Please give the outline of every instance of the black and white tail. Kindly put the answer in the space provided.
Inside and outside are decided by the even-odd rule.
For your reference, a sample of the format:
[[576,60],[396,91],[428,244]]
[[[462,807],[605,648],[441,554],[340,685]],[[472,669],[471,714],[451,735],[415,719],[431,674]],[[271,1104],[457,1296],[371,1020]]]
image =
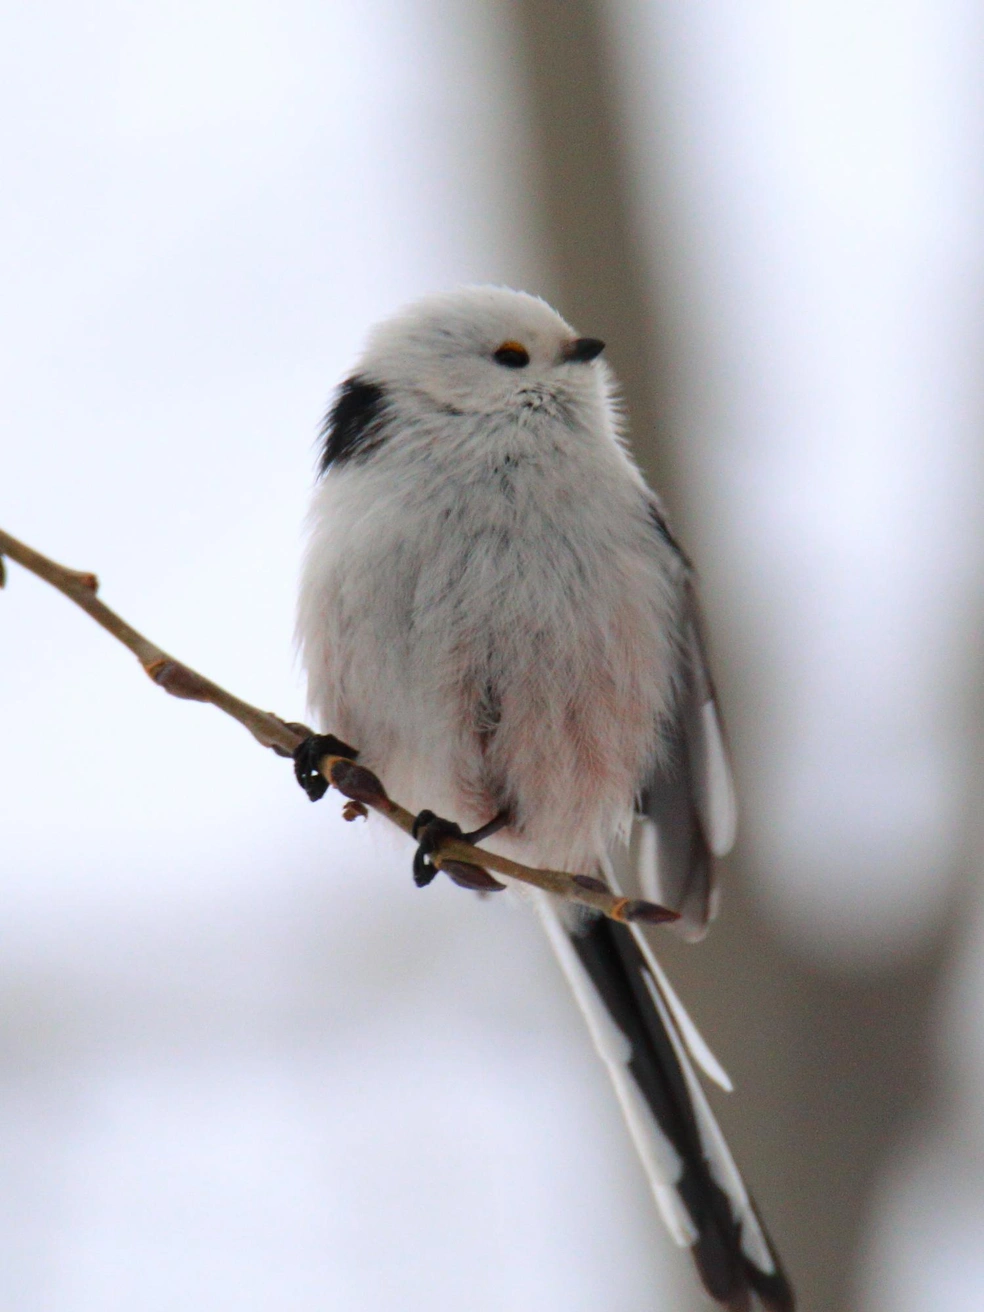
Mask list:
[[698,1034],[638,929],[595,916],[571,928],[549,895],[538,895],[538,908],[555,951],[582,1010],[599,1053],[606,1064],[662,1216],[677,1244],[691,1248],[703,1284],[713,1299],[732,1312],[749,1312],[755,1296],[767,1312],[793,1312],[793,1291],[711,1111],[693,1064],[727,1090],[731,1082]]

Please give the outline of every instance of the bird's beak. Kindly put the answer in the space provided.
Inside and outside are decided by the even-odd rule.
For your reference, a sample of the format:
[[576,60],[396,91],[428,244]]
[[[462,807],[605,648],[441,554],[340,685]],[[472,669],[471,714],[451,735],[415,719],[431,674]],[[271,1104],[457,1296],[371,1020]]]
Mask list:
[[593,360],[604,350],[605,342],[595,338],[584,337],[574,339],[566,344],[561,350],[561,359],[565,362],[587,363]]

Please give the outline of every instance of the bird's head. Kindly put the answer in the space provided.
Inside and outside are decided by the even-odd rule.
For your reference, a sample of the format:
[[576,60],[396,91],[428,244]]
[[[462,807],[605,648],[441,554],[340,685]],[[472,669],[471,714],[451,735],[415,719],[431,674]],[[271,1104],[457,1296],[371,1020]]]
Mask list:
[[360,365],[360,373],[394,390],[412,389],[447,411],[475,415],[493,415],[560,405],[565,408],[598,398],[606,384],[603,366],[593,364],[605,345],[598,339],[580,337],[543,299],[500,287],[467,287],[419,301],[373,329]]

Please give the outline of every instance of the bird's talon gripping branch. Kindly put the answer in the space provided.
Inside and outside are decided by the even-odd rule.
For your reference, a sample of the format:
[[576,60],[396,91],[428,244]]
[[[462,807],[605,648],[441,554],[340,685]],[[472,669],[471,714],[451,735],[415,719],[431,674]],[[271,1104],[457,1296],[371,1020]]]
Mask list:
[[333,735],[311,734],[293,752],[295,775],[299,784],[311,801],[321,800],[328,788],[328,782],[320,772],[318,767],[321,760],[328,755],[354,760],[358,754],[356,750]]
[[413,859],[413,875],[415,884],[421,888],[431,884],[438,872],[438,868],[429,859],[446,838],[462,838],[462,830],[458,824],[440,817],[430,810],[423,810],[413,819],[412,836],[419,843]]
[[[497,832],[508,823],[508,812],[502,812],[485,825],[469,833],[464,833],[457,823],[443,819],[430,810],[423,810],[415,817],[411,831],[418,844],[413,863],[414,881],[418,887],[424,887],[433,881],[438,869],[429,859],[445,839],[457,839],[473,845]],[[447,859],[442,862],[441,868],[457,885],[479,892],[502,891],[507,887],[481,867],[469,862]]]

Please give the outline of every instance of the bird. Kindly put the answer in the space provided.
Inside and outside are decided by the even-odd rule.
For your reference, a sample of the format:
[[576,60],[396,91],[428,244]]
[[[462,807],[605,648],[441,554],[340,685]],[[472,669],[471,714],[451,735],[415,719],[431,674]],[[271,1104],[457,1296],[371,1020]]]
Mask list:
[[[444,837],[457,834],[531,865],[587,874],[616,890],[615,862],[635,824],[641,887],[678,916],[674,927],[691,940],[703,935],[716,910],[714,859],[729,850],[735,835],[735,796],[690,561],[669,527],[664,507],[630,454],[625,417],[601,339],[580,336],[544,299],[498,286],[467,286],[419,299],[371,329],[360,359],[335,394],[322,428],[298,599],[297,640],[311,711],[337,751],[355,757],[416,813],[414,879],[423,887],[438,874],[432,858]],[[690,1249],[706,1293],[729,1312],[793,1312],[792,1285],[713,1115],[696,1069],[729,1089],[730,1083],[681,1004],[641,930],[526,888],[609,1074],[660,1213],[675,1242]]]

